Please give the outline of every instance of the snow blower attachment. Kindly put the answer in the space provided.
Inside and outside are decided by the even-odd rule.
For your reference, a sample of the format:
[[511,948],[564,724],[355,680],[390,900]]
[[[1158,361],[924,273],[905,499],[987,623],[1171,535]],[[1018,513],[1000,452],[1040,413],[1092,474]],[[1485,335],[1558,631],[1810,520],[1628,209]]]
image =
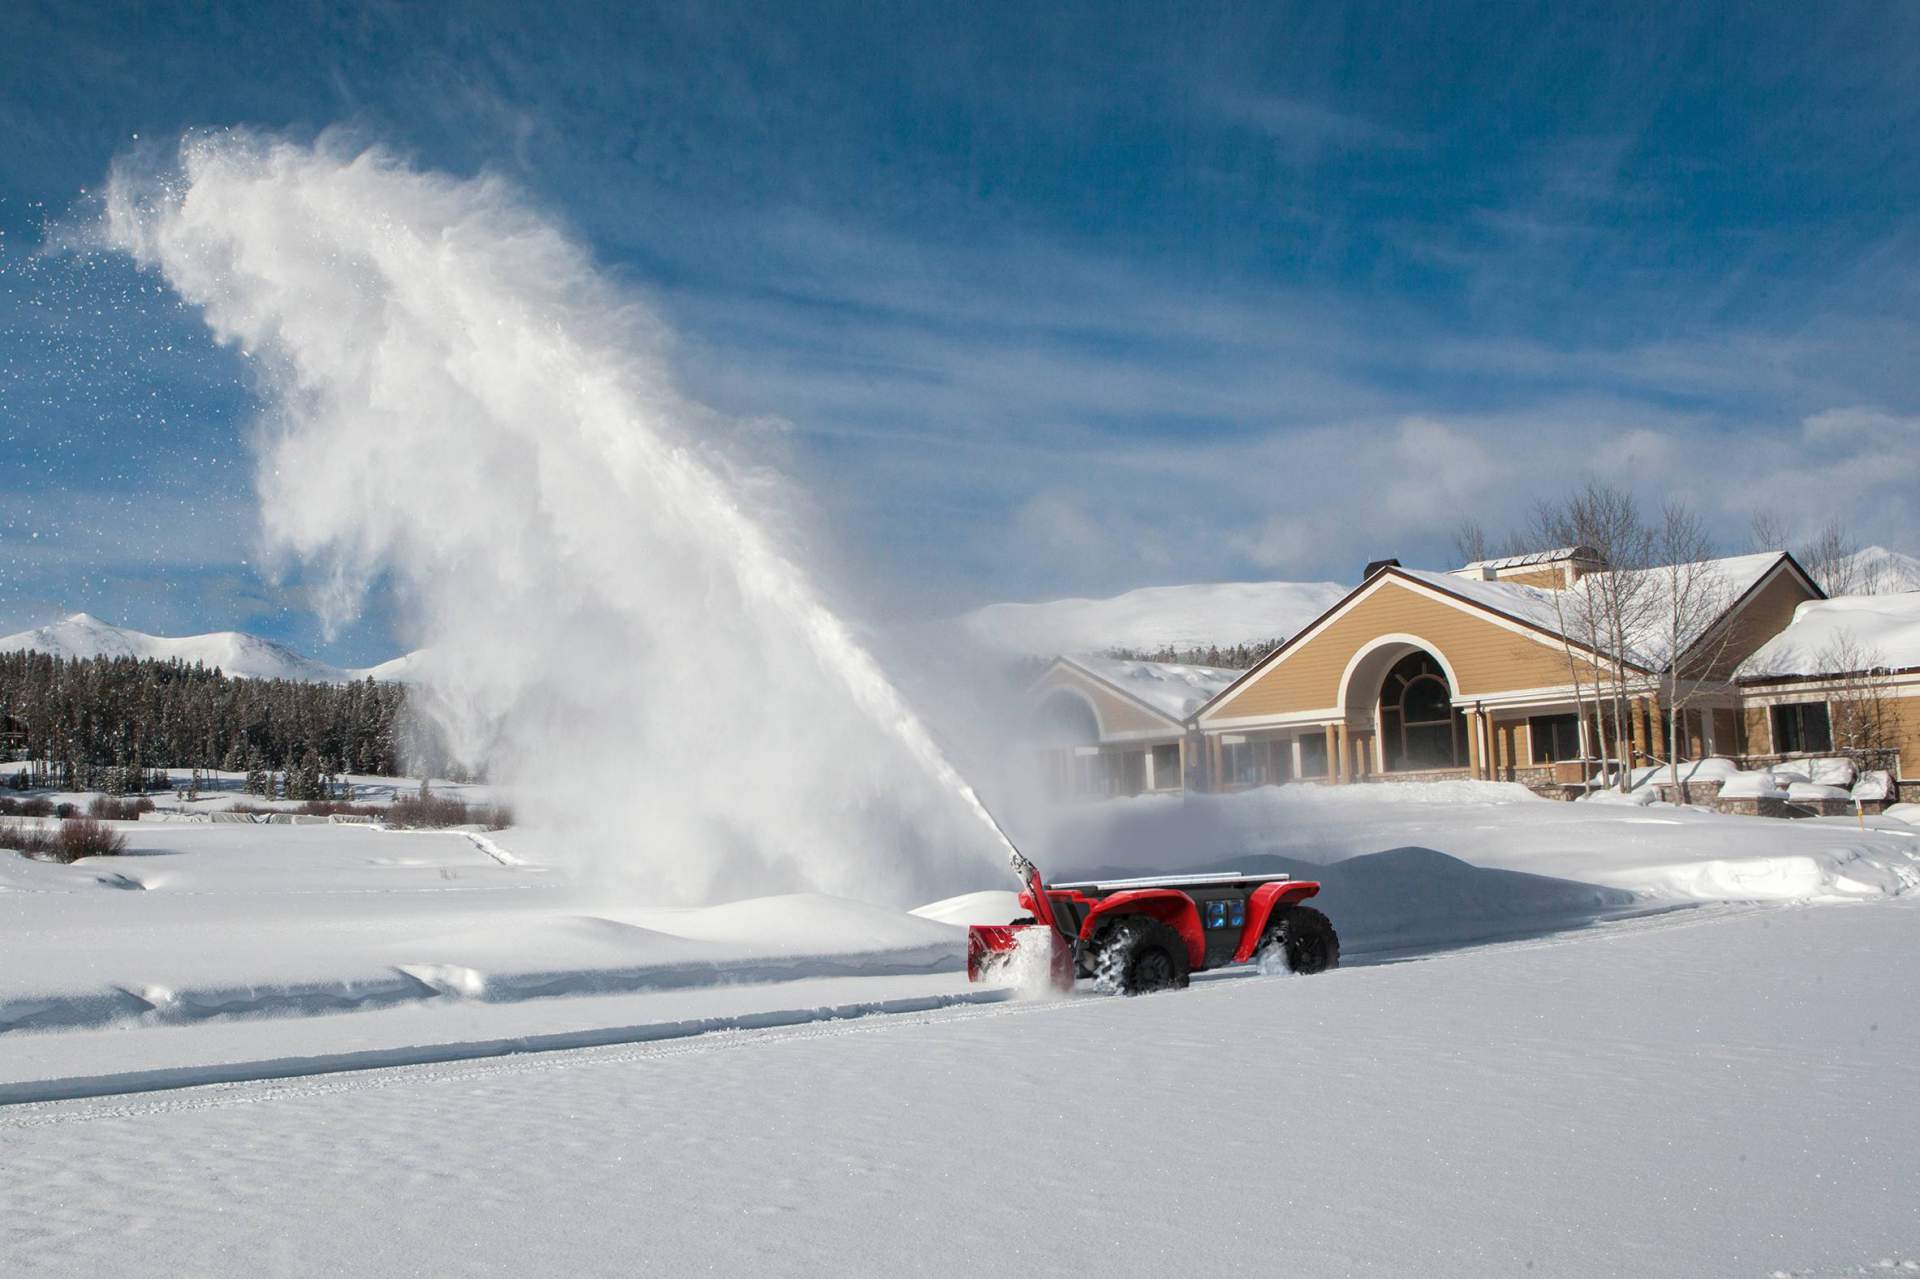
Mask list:
[[1279,875],[1208,874],[1150,877],[1047,885],[1035,865],[1015,850],[1009,862],[1022,883],[1019,904],[1031,914],[1006,925],[976,925],[969,928],[968,969],[970,980],[1007,981],[1044,946],[1046,972],[1056,989],[1071,990],[1076,975],[1091,977],[1104,992],[1131,994],[1187,986],[1190,973],[1233,964],[1255,963],[1265,972],[1318,973],[1338,965],[1339,937],[1324,913],[1300,903],[1320,892],[1320,884]]
[[1071,991],[1075,980],[1076,970],[1073,935],[1058,926],[1040,871],[1016,850],[1010,853],[1009,863],[1022,883],[1018,904],[1030,914],[1005,925],[970,925],[968,940],[968,973],[970,981],[1017,982],[1025,965],[1044,966],[1048,981],[1057,991]]

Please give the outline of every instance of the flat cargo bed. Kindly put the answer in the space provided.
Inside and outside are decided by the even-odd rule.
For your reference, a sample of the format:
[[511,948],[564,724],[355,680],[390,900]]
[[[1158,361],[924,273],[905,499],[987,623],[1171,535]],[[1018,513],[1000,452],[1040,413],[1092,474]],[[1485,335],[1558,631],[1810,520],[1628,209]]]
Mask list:
[[1108,892],[1138,888],[1167,887],[1183,888],[1232,884],[1252,884],[1290,881],[1290,874],[1272,874],[1248,875],[1235,872],[1188,875],[1154,876],[1055,883],[1048,886],[1057,889]]

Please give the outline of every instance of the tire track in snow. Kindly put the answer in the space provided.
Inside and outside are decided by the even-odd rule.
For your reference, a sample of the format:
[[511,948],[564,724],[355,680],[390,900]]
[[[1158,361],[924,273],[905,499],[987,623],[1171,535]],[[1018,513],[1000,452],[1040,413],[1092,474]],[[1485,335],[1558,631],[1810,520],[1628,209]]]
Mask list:
[[984,1018],[1105,1006],[1107,998],[1080,996],[1054,1000],[1017,1000],[1004,988],[976,996],[928,997],[946,1000],[940,1006],[909,1011],[857,1013],[838,1019],[823,1017],[772,1029],[724,1028],[677,1037],[416,1063],[398,1062],[346,1071],[199,1083],[148,1091],[153,1100],[111,1102],[140,1094],[120,1093],[10,1103],[0,1107],[0,1131],[223,1108],[415,1084],[452,1084],[586,1067],[612,1066],[817,1040]]

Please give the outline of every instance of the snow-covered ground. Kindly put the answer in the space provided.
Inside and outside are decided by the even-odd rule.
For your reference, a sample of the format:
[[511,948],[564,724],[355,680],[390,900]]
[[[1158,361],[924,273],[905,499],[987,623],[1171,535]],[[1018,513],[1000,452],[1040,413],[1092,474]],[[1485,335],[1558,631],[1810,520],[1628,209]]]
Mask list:
[[[183,795],[191,786],[192,770],[168,769],[169,789],[146,793],[158,808],[145,819],[149,822],[192,822],[242,806],[292,814],[303,809],[304,800],[266,799],[245,790],[245,773],[202,769],[197,790],[190,799]],[[348,773],[335,780],[352,788],[347,798],[355,805],[385,806],[397,798],[418,796],[422,779]],[[486,783],[426,779],[432,795],[478,805],[495,803],[495,790]],[[54,804],[70,803],[83,812],[100,793],[37,788],[22,792],[0,788],[0,797],[43,798]],[[27,768],[26,763],[0,763],[0,780]]]
[[[1003,922],[1018,913],[1006,881],[989,871],[978,892],[911,913],[899,908],[803,894],[671,910],[579,877],[537,831],[392,831],[361,825],[263,825],[149,820],[119,824],[130,852],[61,866],[0,853],[0,1037],[99,1032],[129,1069],[145,1068],[151,1030],[252,1018],[317,1017],[302,1051],[385,1048],[402,1057],[418,1035],[477,1040],[541,1030],[507,1005],[536,1003],[559,1010],[567,999],[836,978],[924,977],[917,994],[954,996],[966,922]],[[1047,830],[1022,832],[1024,845],[1055,875],[1225,868],[1317,878],[1350,957],[1546,933],[1696,903],[1811,902],[1899,897],[1920,887],[1920,828],[1894,814],[1861,824],[1850,818],[1783,822],[1672,807],[1540,801],[1518,787],[1466,782],[1429,785],[1265,788],[1237,795],[1147,798],[1057,809]],[[378,1046],[345,1014],[460,1005],[464,1020],[388,1017]],[[37,1079],[17,1053],[0,1083]],[[891,984],[878,997],[845,991],[852,1005],[902,998]],[[554,1014],[570,1034],[591,1020],[577,1010]],[[682,1021],[700,1010],[679,1002],[659,1017]]]
[[1184,996],[1022,999],[964,981],[962,924],[1014,914],[1004,883],[915,911],[806,895],[664,910],[575,879],[529,832],[398,832],[347,826],[126,822],[131,853],[62,867],[0,854],[0,1248],[10,1275],[469,1272],[1065,1273],[1124,1233],[1124,1272],[1164,1273],[1284,1255],[1286,1273],[1837,1274],[1920,1258],[1920,1115],[1904,1083],[1920,1034],[1897,979],[1920,959],[1920,827],[1894,817],[1783,822],[1656,806],[1549,803],[1511,786],[1272,787],[1235,796],[1119,801],[1062,810],[1024,842],[1053,873],[1222,866],[1312,874],[1345,942],[1347,965],[1314,980],[1208,973]]
[[1249,1273],[1298,1275],[1819,1276],[1896,1273],[1920,1263],[1920,1115],[1908,1079],[1920,1051],[1920,1019],[1892,976],[1920,966],[1920,909],[1907,902],[1662,916],[1575,935],[1297,978],[1229,977],[1137,1001],[1081,997],[491,1060],[0,1110],[0,1243],[12,1275],[544,1274],[1020,1275]]
[[183,1023],[221,1017],[334,1013],[424,1001],[510,1002],[556,996],[837,974],[953,971],[961,951],[960,930],[894,909],[809,895],[757,899],[700,909],[672,909],[614,902],[548,868],[514,859],[500,836],[471,832],[400,832],[348,825],[157,824],[115,823],[131,842],[128,854],[60,866],[0,853],[0,1032]]

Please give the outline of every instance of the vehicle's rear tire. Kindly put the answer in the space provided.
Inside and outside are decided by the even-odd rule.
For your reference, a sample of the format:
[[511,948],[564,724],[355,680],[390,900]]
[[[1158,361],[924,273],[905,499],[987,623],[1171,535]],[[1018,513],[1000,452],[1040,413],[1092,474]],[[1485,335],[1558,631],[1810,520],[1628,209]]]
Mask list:
[[1104,993],[1133,995],[1168,989],[1184,989],[1189,983],[1189,959],[1184,941],[1169,924],[1143,916],[1130,916],[1113,923],[1100,942],[1093,967],[1096,987]]
[[1256,962],[1263,973],[1289,972],[1304,975],[1323,972],[1338,965],[1340,953],[1338,936],[1329,919],[1315,908],[1294,905],[1280,908],[1273,913],[1256,955]]

